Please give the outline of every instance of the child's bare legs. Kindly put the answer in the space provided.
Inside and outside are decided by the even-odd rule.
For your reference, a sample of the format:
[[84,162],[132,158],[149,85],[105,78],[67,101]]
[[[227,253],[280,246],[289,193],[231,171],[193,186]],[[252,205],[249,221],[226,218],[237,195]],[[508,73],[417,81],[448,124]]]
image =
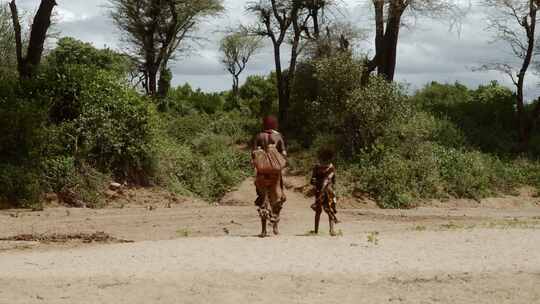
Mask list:
[[319,230],[320,219],[322,212],[322,207],[316,201],[311,207],[315,212],[314,229],[314,233],[317,234],[318,234]]
[[315,216],[315,222],[314,233],[317,234],[318,234],[319,228],[320,219],[322,211],[323,210],[317,210]]
[[265,217],[261,217],[261,234],[260,232],[259,237],[265,238],[264,237],[268,236],[267,230],[266,225],[267,227],[267,221]]
[[336,236],[337,234],[335,233],[334,226],[335,222],[333,218],[330,214],[328,214],[329,222],[330,231],[329,232],[331,236]]

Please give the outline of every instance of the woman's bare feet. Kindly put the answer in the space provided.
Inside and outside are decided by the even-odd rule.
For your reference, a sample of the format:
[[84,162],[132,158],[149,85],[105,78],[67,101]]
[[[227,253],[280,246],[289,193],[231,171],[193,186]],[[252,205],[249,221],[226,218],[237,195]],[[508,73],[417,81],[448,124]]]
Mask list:
[[278,223],[274,223],[273,226],[273,231],[274,235],[279,235],[279,230]]

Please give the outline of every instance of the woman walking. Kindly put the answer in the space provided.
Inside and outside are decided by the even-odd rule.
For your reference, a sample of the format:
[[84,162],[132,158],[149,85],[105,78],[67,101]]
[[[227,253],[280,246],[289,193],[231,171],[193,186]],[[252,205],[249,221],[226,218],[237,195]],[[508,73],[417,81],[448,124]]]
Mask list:
[[283,183],[282,170],[285,166],[287,155],[283,136],[277,131],[278,127],[277,119],[273,116],[268,116],[263,119],[263,130],[256,135],[253,141],[252,152],[252,159],[256,172],[255,184],[257,193],[257,198],[255,202],[261,221],[261,237],[265,237],[268,235],[266,227],[268,220],[272,225],[274,235],[279,234],[279,227],[280,213],[283,205],[286,200],[283,187]]

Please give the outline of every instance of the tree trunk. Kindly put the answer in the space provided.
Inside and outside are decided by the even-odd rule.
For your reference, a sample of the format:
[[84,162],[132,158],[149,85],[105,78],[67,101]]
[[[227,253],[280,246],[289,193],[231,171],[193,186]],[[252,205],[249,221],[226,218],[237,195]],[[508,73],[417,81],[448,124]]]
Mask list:
[[287,76],[282,73],[280,73],[281,77],[278,77],[278,88],[279,110],[279,120],[281,124],[285,124],[287,120],[288,116],[289,100],[289,96],[287,92]]
[[376,51],[375,55],[371,60],[367,60],[363,75],[361,81],[363,86],[368,83],[370,74],[376,69],[378,74],[382,76],[389,81],[393,81],[394,77],[397,60],[397,48],[402,15],[408,4],[402,0],[391,0],[385,27],[384,18],[384,0],[372,0],[375,11],[375,24],[376,28],[375,43],[375,47]]
[[285,90],[285,85],[286,81],[285,81],[282,69],[281,62],[281,56],[280,45],[274,43],[274,56],[276,72],[276,77],[278,93],[278,104],[279,110],[278,117],[280,122],[284,122],[286,120],[287,116],[288,101],[287,96]]
[[390,7],[384,38],[384,41],[380,42],[383,54],[379,62],[378,73],[384,77],[387,81],[393,81],[395,73],[397,58],[397,49],[399,34],[401,23],[401,17],[404,9],[398,1],[393,1]]
[[[517,93],[516,102],[518,118],[518,127],[520,144],[519,151],[526,151],[530,140],[530,135],[532,127],[535,123],[536,117],[529,117],[524,104],[524,86],[526,74],[531,63],[535,49],[535,34],[537,9],[533,0],[529,0],[529,9],[530,25],[526,18],[522,26],[525,28],[527,35],[527,50],[520,70],[518,76],[518,80],[516,85],[517,89]],[[532,113],[534,115],[536,111]]]
[[[374,7],[375,11],[375,20],[376,30],[375,43],[376,55],[373,60],[378,62],[375,65],[378,67],[378,63],[379,59],[383,53],[384,35],[384,0],[373,0]],[[368,68],[370,74],[375,67],[371,67],[371,71],[369,67]],[[379,68],[379,73],[381,72]]]
[[158,83],[157,94],[158,98],[163,98],[167,97],[169,91],[171,86],[172,75],[170,69],[168,69],[165,64],[160,70]]
[[234,97],[237,98],[239,94],[239,75],[233,75],[233,85],[232,92]]
[[15,34],[16,51],[17,65],[18,70],[20,77],[24,73],[22,72],[24,63],[22,62],[24,61],[22,51],[23,46],[22,43],[22,39],[21,28],[18,13],[18,9],[14,0],[9,3],[12,16],[12,21]]
[[23,58],[22,53],[21,30],[16,7],[15,0],[11,0],[10,7],[12,12],[12,16],[16,37],[17,52],[19,73],[21,78],[31,78],[35,75],[40,63],[44,48],[44,44],[47,37],[47,32],[51,24],[51,18],[52,12],[56,4],[56,0],[42,0],[34,18],[31,29],[29,43],[25,57]]
[[44,44],[47,37],[47,31],[51,24],[51,17],[53,8],[57,5],[55,0],[42,0],[39,8],[35,16],[31,29],[30,39],[26,57],[28,73],[27,76],[31,77],[35,73],[35,69],[39,66],[44,48]]
[[148,71],[148,90],[147,94],[150,96],[156,96],[157,90],[157,69],[153,67],[149,67],[151,68]]

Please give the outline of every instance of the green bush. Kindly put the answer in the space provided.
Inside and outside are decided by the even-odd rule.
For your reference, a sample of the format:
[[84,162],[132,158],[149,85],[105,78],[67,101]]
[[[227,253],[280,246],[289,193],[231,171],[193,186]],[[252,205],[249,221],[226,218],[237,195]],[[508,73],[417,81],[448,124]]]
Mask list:
[[79,139],[78,143],[82,153],[86,154],[85,158],[94,164],[101,170],[105,172],[110,171],[118,178],[130,180],[140,184],[147,184],[147,179],[152,171],[152,162],[154,129],[156,116],[155,111],[148,101],[131,89],[116,80],[113,74],[104,72],[98,74],[94,81],[86,83],[81,93],[80,98],[82,105],[82,113],[75,121],[77,133],[71,135]]
[[203,112],[208,114],[212,114],[223,110],[225,103],[225,95],[218,93],[207,93],[203,92],[199,89],[193,90],[189,84],[185,84],[185,85],[170,89],[166,98],[159,100],[159,108],[165,112],[170,111],[182,115]]
[[434,171],[435,160],[431,151],[431,146],[427,145],[419,146],[413,153],[401,153],[394,148],[381,146],[377,147],[370,151],[359,155],[357,165],[352,168],[353,172],[360,177],[356,188],[362,192],[369,193],[377,200],[382,207],[387,208],[399,208],[410,207],[414,200],[424,197],[432,197],[437,195],[438,192],[439,178],[435,169]]
[[[4,185],[0,190],[0,199],[11,205],[20,206],[38,202],[41,193],[47,191],[61,192],[68,189],[91,206],[99,205],[104,182],[110,173],[119,179],[132,181],[141,184],[147,184],[155,168],[153,139],[157,116],[149,102],[127,86],[116,70],[78,62],[69,64],[65,61],[57,61],[50,59],[36,79],[22,82],[4,75],[0,76],[0,126],[4,132],[0,136],[0,157],[3,167],[1,178]],[[50,58],[61,55],[53,52]]]
[[[369,193],[383,208],[407,208],[424,199],[441,199],[452,197],[478,199],[502,193],[511,193],[521,185],[538,185],[539,175],[535,169],[539,164],[534,160],[512,160],[511,153],[515,138],[512,92],[494,83],[471,90],[459,84],[451,85],[431,84],[411,97],[407,96],[403,88],[373,76],[365,86],[359,86],[360,63],[345,55],[320,60],[300,69],[299,74],[300,84],[295,85],[296,92],[293,107],[298,106],[300,130],[294,129],[292,134],[311,137],[309,141],[310,152],[299,152],[291,164],[293,172],[307,174],[315,161],[315,151],[322,146],[334,146],[340,155],[336,162],[340,178],[338,187],[342,194],[350,195],[354,192]],[[310,87],[309,82],[318,84],[316,90]]]
[[339,118],[340,128],[344,136],[342,144],[345,152],[351,157],[363,149],[370,149],[381,138],[388,135],[391,130],[396,126],[404,123],[413,116],[413,108],[399,86],[393,83],[389,83],[383,79],[374,77],[370,79],[369,83],[365,86],[354,90],[345,105]]
[[94,208],[103,206],[102,199],[102,193],[109,179],[106,175],[83,163],[79,163],[74,157],[56,156],[45,160],[42,165],[42,169],[43,175],[42,180],[47,191],[58,193],[61,196],[66,193],[75,194],[75,198],[85,203],[87,207]]
[[20,207],[32,207],[37,206],[42,188],[39,169],[41,159],[46,141],[46,135],[47,109],[40,100],[36,100],[22,94],[23,90],[17,80],[6,75],[0,75],[0,128],[3,132],[0,132],[0,205]]
[[44,64],[56,68],[75,65],[88,67],[94,70],[106,70],[114,73],[122,77],[127,75],[134,65],[131,59],[126,55],[118,53],[108,48],[100,49],[93,47],[90,43],[86,43],[71,37],[63,37],[58,40],[55,48],[46,56]]
[[514,108],[515,102],[513,93],[508,89],[494,82],[471,91],[461,84],[450,85],[433,82],[415,94],[412,98],[413,102],[438,118],[450,121],[460,130],[469,145],[484,152],[500,154],[511,154],[516,145],[517,133]]
[[346,111],[346,103],[353,91],[360,86],[363,65],[361,60],[345,53],[341,53],[335,56],[306,61],[299,64],[293,85],[289,115],[289,119],[286,123],[287,131],[305,147],[309,147],[318,136],[320,132],[327,133],[341,133]]
[[240,87],[239,92],[240,101],[235,105],[229,105],[226,110],[231,110],[238,109],[242,107],[246,107],[253,117],[262,117],[273,113],[277,113],[278,109],[277,100],[276,78],[275,73],[271,73],[268,77],[254,75],[248,77],[245,83]]
[[59,145],[52,149],[87,162],[102,172],[111,173],[118,179],[131,181],[140,184],[147,184],[152,170],[152,143],[157,116],[156,112],[149,101],[143,97],[121,80],[115,72],[79,65],[68,65],[60,69],[52,68],[45,71],[39,82],[46,82],[51,89],[45,89],[44,94],[48,94],[51,101],[50,108],[50,123],[49,128],[53,143],[61,143],[69,148],[62,151],[58,151]]
[[33,167],[7,164],[0,164],[0,206],[29,208],[40,207],[40,195],[43,188],[39,181],[40,181],[39,175]]
[[[249,129],[249,118],[242,117],[232,113],[215,114],[216,120],[206,114],[194,114],[172,120],[168,129],[171,134],[162,134],[159,141],[158,155],[157,182],[178,193],[197,196],[210,200],[216,200],[248,176],[251,172],[251,166],[249,162],[249,153],[238,148],[233,144],[241,140],[241,136],[247,135],[245,129]],[[250,138],[245,136],[242,140],[246,141]],[[174,128],[180,123],[182,128]]]

